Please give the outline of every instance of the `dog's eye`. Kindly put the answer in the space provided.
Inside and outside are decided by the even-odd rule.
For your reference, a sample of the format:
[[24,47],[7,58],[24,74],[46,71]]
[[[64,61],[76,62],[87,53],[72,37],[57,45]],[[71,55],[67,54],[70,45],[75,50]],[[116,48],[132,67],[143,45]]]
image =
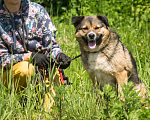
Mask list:
[[85,28],[81,28],[84,30],[88,30],[88,28],[86,26]]
[[100,27],[96,27],[95,30],[101,29],[100,28]]

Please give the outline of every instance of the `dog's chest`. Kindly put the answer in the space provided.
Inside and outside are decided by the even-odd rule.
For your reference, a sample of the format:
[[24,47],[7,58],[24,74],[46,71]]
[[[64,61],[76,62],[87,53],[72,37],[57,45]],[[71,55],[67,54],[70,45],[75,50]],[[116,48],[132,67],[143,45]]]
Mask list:
[[110,73],[114,71],[112,66],[110,65],[108,60],[106,59],[108,58],[99,52],[97,53],[89,53],[88,55],[82,56],[82,61],[85,68],[87,71],[89,69],[93,71],[102,71],[106,73],[109,72]]
[[101,53],[99,52],[97,53],[88,53],[88,55],[86,54],[82,56],[82,61],[83,65],[89,74],[89,75],[98,78],[96,79],[104,80],[107,84],[107,80],[109,84],[110,81],[114,81],[114,79],[113,75],[114,71],[113,66],[110,65],[108,60],[106,59],[108,58]]

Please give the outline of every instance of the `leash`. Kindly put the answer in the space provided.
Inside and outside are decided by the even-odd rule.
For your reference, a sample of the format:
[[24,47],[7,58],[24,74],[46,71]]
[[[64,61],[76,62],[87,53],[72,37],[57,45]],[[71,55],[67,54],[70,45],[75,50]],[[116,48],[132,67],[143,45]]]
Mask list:
[[[58,68],[59,74],[60,74],[60,77],[62,81],[62,84],[64,84],[64,77],[63,76],[64,76],[64,73],[63,70]],[[53,62],[56,65],[56,67],[59,67],[61,65],[62,62],[60,62],[58,63],[57,60],[56,60],[52,57],[52,61],[51,62]],[[81,57],[81,54],[77,56],[76,56],[68,61],[66,63],[68,62],[71,62],[73,60],[77,58]],[[38,70],[41,71],[43,73],[44,72],[44,76],[47,77],[47,72],[45,72],[45,70],[42,68]],[[66,76],[65,79],[67,79],[68,82],[68,78]],[[47,70],[46,70],[47,71]]]
[[[52,63],[53,61],[56,65],[57,66],[61,65],[63,63],[61,62],[58,63],[57,60],[55,60],[52,56]],[[75,59],[81,57],[81,54],[65,62],[66,63],[70,62]]]
[[66,62],[70,62],[75,59],[81,57],[81,54],[77,56]]
[[[62,69],[58,69],[59,71],[60,76],[61,80],[62,85],[63,84],[67,84],[68,85],[73,84],[69,82],[68,77],[65,77],[64,79],[64,73]],[[81,56],[81,54],[77,56],[66,62],[69,62]],[[67,81],[67,83],[64,82]],[[60,64],[61,64],[61,63],[60,62]]]

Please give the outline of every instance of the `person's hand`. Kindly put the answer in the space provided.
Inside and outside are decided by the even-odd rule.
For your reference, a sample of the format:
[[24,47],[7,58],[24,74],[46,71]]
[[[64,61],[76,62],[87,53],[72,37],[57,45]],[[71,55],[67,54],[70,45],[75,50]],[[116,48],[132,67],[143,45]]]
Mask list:
[[29,61],[31,56],[32,52],[27,52],[29,53],[24,54],[24,56],[23,60],[25,61]]
[[33,58],[31,58],[33,62],[33,64],[37,65],[39,68],[47,68],[50,62],[50,58],[49,58],[44,54],[33,52],[32,51],[31,57]]
[[68,66],[69,68],[69,66],[71,62],[71,58],[66,55],[63,53],[59,54],[57,57],[57,61],[60,65],[61,70],[62,69],[66,69]]

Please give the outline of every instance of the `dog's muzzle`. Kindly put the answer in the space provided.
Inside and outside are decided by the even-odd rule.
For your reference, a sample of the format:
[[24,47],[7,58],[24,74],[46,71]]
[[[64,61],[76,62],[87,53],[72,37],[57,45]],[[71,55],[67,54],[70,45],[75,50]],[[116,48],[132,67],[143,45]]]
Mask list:
[[92,31],[88,33],[87,36],[87,37],[89,41],[92,40],[96,40],[96,33]]
[[91,50],[92,49],[96,48],[96,33],[92,31],[91,31],[87,34],[87,38],[88,46]]

